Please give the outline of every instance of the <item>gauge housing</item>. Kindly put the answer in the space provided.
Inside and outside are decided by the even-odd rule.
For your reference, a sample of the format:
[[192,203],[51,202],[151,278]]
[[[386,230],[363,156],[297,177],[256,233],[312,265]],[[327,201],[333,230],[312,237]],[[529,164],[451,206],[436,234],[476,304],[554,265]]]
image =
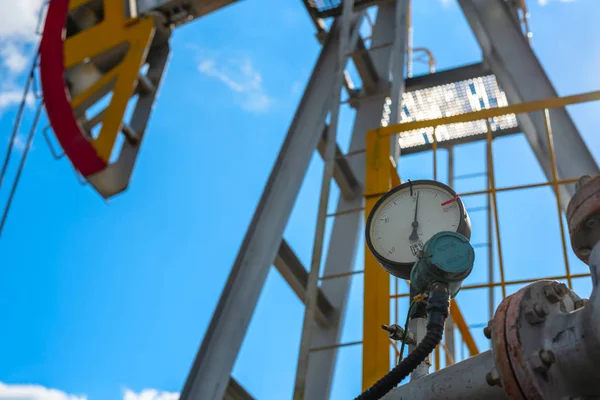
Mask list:
[[[434,186],[446,192],[456,199],[459,211],[459,220],[457,228],[452,231],[460,234],[470,240],[471,232],[471,225],[469,216],[464,204],[453,189],[442,183],[432,180],[417,180],[404,183],[394,188],[389,191],[379,199],[372,209],[367,219],[365,227],[365,236],[367,245],[370,251],[386,271],[397,278],[406,279],[410,279],[411,271],[415,262],[398,262],[390,259],[376,250],[371,237],[371,227],[374,221],[373,220],[384,204],[387,204],[388,199],[397,195],[401,192],[408,190],[417,190],[424,186]],[[439,232],[435,232],[429,237],[423,238],[424,243]]]

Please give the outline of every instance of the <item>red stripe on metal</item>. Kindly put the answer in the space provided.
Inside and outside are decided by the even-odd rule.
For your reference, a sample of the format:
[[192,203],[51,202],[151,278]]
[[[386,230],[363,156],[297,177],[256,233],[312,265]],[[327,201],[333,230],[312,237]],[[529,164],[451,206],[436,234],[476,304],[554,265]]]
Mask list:
[[455,197],[451,199],[441,203],[441,205],[442,207],[452,203],[458,200],[459,196],[457,194]]
[[48,118],[58,140],[74,167],[84,176],[89,176],[106,168],[107,163],[99,157],[90,141],[88,141],[74,116],[64,76],[65,69],[64,60],[64,33],[69,7],[69,0],[53,0],[49,2],[44,30],[40,46],[40,68],[41,84]]

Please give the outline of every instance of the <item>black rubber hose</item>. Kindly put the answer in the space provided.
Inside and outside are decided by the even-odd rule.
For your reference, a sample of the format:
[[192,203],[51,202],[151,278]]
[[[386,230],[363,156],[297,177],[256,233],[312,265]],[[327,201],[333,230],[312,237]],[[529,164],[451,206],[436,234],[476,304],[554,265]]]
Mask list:
[[354,399],[357,400],[379,400],[396,386],[406,377],[417,368],[436,347],[441,341],[443,335],[444,323],[448,315],[449,303],[448,289],[445,285],[434,283],[431,288],[427,308],[428,316],[427,333],[423,339],[412,352],[387,374],[371,387]]

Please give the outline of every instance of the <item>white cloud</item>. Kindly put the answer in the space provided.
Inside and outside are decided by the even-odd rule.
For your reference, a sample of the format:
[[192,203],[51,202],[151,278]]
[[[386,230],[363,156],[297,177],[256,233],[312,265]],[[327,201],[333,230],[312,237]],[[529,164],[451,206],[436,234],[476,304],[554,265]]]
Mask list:
[[[34,45],[38,38],[36,34],[36,28],[38,24],[39,13],[44,0],[27,0],[9,1],[3,0],[0,16],[0,68],[0,115],[4,109],[14,106],[20,102],[22,94],[21,85],[18,81],[22,74],[30,64],[34,49]],[[28,104],[33,106],[33,98],[28,99]]]
[[453,0],[441,0],[442,6],[444,7],[448,7],[455,1]]
[[0,400],[86,400],[87,396],[79,396],[68,394],[62,391],[38,385],[11,385],[0,383]]
[[[5,384],[0,381],[0,400],[87,400],[87,396],[83,395],[72,395],[59,390],[45,387],[40,385],[26,384]],[[144,389],[138,393],[126,388],[123,393],[123,400],[179,400],[179,393],[161,391],[154,389]]]
[[23,151],[24,150],[26,145],[26,141],[24,137],[20,135],[16,135],[13,144],[14,148],[19,151]]
[[247,111],[254,112],[265,112],[269,110],[273,104],[271,97],[266,92],[263,85],[263,77],[255,68],[250,58],[245,57],[241,59],[231,59],[224,63],[218,63],[216,59],[205,59],[201,60],[198,66],[199,71],[206,76],[219,80],[235,93],[237,100],[242,108]]
[[160,392],[155,389],[143,389],[141,393],[136,393],[128,389],[125,389],[124,396],[123,400],[179,400],[179,393],[165,392]]
[[22,49],[18,47],[15,43],[7,42],[0,50],[0,59],[2,59],[3,65],[8,69],[9,73],[14,74],[19,74],[23,72],[27,66],[29,62],[28,58],[24,54]]
[[0,40],[4,41],[8,40],[26,42],[34,42],[36,39],[35,31],[38,23],[39,12],[44,0],[19,0],[17,1],[2,1],[2,13],[0,13]]
[[[2,88],[0,91],[0,114],[3,109],[15,106],[21,102],[23,97],[23,89],[18,89]],[[33,106],[34,102],[34,95],[30,92],[26,98],[26,104],[29,106]]]

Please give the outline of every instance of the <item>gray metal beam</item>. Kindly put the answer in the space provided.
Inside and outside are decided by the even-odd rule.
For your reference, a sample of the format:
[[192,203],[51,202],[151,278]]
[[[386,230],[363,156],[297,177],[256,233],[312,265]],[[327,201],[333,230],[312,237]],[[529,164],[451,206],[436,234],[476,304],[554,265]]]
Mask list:
[[158,11],[167,18],[169,24],[180,25],[191,21],[195,19],[218,10],[224,7],[237,2],[239,0],[128,0],[127,2],[131,13],[133,7],[135,7],[134,15],[142,15],[147,14],[153,11]]
[[[405,89],[404,74],[406,65],[405,60],[405,56],[407,48],[408,16],[409,0],[396,0],[395,9],[393,15],[395,16],[394,25],[395,32],[393,41],[391,65],[390,67],[391,83],[391,111],[389,117],[389,123],[395,124],[400,122],[400,112],[402,100],[402,95]],[[391,144],[390,147],[391,155],[395,161],[400,157],[400,149],[396,134],[390,137]]]
[[228,384],[227,389],[223,398],[223,400],[256,400],[232,377],[231,377]]
[[491,70],[483,63],[472,64],[428,74],[411,77],[405,80],[405,91],[407,92],[439,86],[483,76],[491,74]]
[[[366,48],[364,41],[361,36],[358,40],[355,50],[352,55],[352,59],[361,78],[362,83],[362,87],[366,92],[368,94],[381,92],[379,85],[379,76],[372,59],[372,56]],[[374,46],[380,41],[372,40],[372,46]],[[390,51],[386,49],[379,49],[372,52],[383,51]]]
[[[337,145],[336,146],[336,163],[334,171],[334,178],[338,187],[343,197],[347,199],[351,199],[362,195],[361,190],[362,187],[355,176],[347,160]],[[322,157],[324,157],[325,149],[327,141],[327,126],[323,131],[322,139],[318,144],[317,149]]]
[[[459,0],[460,5],[482,49],[484,58],[497,78],[500,86],[505,92],[509,103],[513,104],[558,96],[556,91],[523,34],[520,26],[503,0]],[[593,175],[600,173],[597,164],[580,135],[570,116],[564,108],[549,110],[553,129],[558,173],[560,178],[571,178],[588,174]],[[519,122],[538,160],[548,179],[552,179],[552,172],[548,144],[546,139],[543,112],[519,115]],[[561,201],[564,209],[575,190],[574,185],[562,185],[561,190]]]
[[[308,278],[308,272],[286,241],[282,239],[277,255],[273,264],[292,289],[303,303],[305,302],[305,295]],[[323,293],[321,289],[318,289],[317,302],[317,322],[325,327],[328,324],[334,314],[334,309]]]
[[[230,374],[268,273],[281,243],[282,236],[314,151],[321,136],[327,114],[331,107],[338,42],[338,24],[334,22],[331,33],[325,42],[297,111],[281,149],[231,271],[182,391],[180,399],[201,400],[222,398],[226,390]],[[354,29],[361,24],[356,15]],[[353,48],[356,43],[351,43],[349,47]]]
[[[336,209],[337,213],[353,210],[355,211],[339,215],[335,217],[324,270],[324,275],[329,275],[350,272],[354,266],[356,251],[362,231],[363,212],[359,209],[363,207],[364,201],[362,195],[350,200],[340,196]],[[358,104],[349,152],[354,154],[347,158],[350,167],[361,186],[364,186],[365,162],[365,153],[360,151],[365,150],[365,131],[380,126],[385,94],[377,96],[372,96]],[[316,327],[312,335],[312,347],[321,347],[339,343],[341,335],[352,276],[323,280],[320,288],[338,312],[328,327]],[[305,395],[305,399],[316,400],[329,400],[338,349],[333,348],[324,351],[312,352],[309,359],[309,368]],[[394,35],[394,3],[381,5],[378,13],[373,41],[378,43],[391,42]],[[372,53],[374,69],[379,76],[389,76],[391,46]]]

